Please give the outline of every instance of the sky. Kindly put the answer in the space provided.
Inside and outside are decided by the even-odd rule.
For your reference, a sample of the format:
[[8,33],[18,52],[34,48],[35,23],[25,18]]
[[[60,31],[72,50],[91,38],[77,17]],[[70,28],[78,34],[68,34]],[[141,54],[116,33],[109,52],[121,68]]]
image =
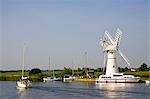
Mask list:
[[0,36],[1,40],[0,45],[0,70],[16,70],[21,69],[22,61],[22,52],[24,44],[26,44],[25,53],[25,68],[28,69],[37,68],[44,69],[48,69],[49,61],[50,56],[50,63],[51,69],[63,69],[63,67],[77,68],[81,68],[85,66],[85,52],[87,52],[87,66],[91,68],[98,68],[103,67],[103,55],[102,48],[99,43],[100,39],[103,35],[106,29],[114,38],[117,27],[123,32],[121,43],[119,47],[130,60],[131,66],[127,66],[123,59],[117,54],[117,62],[119,67],[126,67],[130,68],[133,67],[135,68],[140,66],[144,61],[146,64],[150,64],[150,52],[149,54],[150,46],[150,37],[149,33],[150,33],[149,27],[150,17],[149,13],[150,9],[150,2],[147,0],[0,0]]

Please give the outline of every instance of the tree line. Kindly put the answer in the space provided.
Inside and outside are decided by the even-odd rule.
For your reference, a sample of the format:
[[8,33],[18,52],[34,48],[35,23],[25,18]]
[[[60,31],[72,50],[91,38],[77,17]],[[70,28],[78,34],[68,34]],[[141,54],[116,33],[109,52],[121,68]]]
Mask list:
[[[73,70],[70,68],[64,67],[64,74],[71,74],[82,75],[86,75],[87,71],[101,72],[105,72],[106,71],[106,67],[98,68],[97,69],[91,68],[84,68],[86,67],[75,69],[77,70]],[[142,63],[144,64],[141,64],[139,68],[136,68],[136,71],[149,71],[150,69],[150,65],[149,67],[146,63]],[[43,71],[37,68],[35,68],[33,69],[28,73],[32,75],[33,74],[41,73]],[[118,67],[120,73],[121,72],[126,72],[131,71],[131,69],[127,67],[121,68],[123,67]]]

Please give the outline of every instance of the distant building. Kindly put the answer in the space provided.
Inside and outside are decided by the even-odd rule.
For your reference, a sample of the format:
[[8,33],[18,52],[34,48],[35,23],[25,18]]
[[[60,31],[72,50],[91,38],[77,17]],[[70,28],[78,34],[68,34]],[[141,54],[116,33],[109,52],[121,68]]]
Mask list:
[[89,70],[88,72],[88,76],[93,77],[95,74],[94,70]]
[[139,70],[139,68],[131,68],[130,71],[134,72]]

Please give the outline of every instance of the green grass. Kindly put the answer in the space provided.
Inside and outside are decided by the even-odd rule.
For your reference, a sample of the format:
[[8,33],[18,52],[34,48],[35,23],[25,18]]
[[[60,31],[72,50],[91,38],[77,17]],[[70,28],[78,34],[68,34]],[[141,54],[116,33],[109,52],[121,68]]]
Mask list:
[[[0,80],[5,80],[8,81],[6,80],[11,81],[16,81],[20,79],[21,77],[21,72],[11,72],[9,73],[0,73]],[[26,71],[24,75],[27,76],[28,74]]]
[[98,77],[103,74],[106,74],[103,72],[97,72],[94,74]]
[[144,80],[150,79],[150,71],[138,71],[136,72],[124,72],[124,74],[129,74],[136,75],[142,78],[139,79]]
[[150,77],[150,72],[148,71],[138,71],[136,72],[124,72],[124,74],[131,74],[136,75],[142,77]]

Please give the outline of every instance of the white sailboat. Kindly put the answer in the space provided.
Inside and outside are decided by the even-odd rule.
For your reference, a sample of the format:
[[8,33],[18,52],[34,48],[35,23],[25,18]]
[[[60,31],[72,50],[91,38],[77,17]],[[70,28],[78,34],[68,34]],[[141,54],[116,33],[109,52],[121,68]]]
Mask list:
[[[145,83],[149,85],[150,83],[150,76],[149,74],[149,79],[145,80]],[[150,69],[149,72],[150,74]]]
[[150,84],[150,80],[145,80],[146,85],[147,84]]
[[44,77],[43,80],[44,82],[55,81],[61,81],[62,79],[63,78],[56,77],[54,73],[54,69],[53,71],[53,76]]
[[63,77],[63,82],[72,82],[75,78],[73,68],[73,58],[72,61],[72,71],[71,69],[72,74],[71,75],[69,74],[65,74]]
[[24,64],[25,50],[25,45],[23,48],[23,53],[22,66],[22,76],[20,80],[18,81],[17,82],[17,88],[28,88],[30,86],[30,82],[29,78],[30,77],[24,76],[24,70],[25,68]]
[[63,80],[63,82],[72,82],[73,81],[73,77],[70,75],[64,75]]
[[[44,82],[55,81],[61,81],[62,79],[63,78],[56,77],[54,72],[54,68],[53,70],[53,76],[44,77],[43,80]],[[49,71],[50,69],[50,56],[49,58]]]
[[[129,82],[137,82],[141,79],[138,77],[133,76],[135,75],[124,75],[123,73],[119,73],[118,66],[117,68],[116,56],[116,52],[120,52],[119,53],[123,59],[127,62],[128,65],[130,65],[129,61],[125,55],[123,54],[119,48],[120,41],[121,39],[122,33],[118,28],[115,39],[113,39],[111,35],[106,31],[105,30],[105,34],[103,38],[100,43],[101,43],[102,48],[103,46],[104,58],[104,66],[106,65],[106,73],[105,75],[100,75],[99,78],[96,79],[96,84],[101,83],[118,83],[122,82],[120,83]],[[107,56],[106,60],[106,64],[105,63],[105,55]]]

